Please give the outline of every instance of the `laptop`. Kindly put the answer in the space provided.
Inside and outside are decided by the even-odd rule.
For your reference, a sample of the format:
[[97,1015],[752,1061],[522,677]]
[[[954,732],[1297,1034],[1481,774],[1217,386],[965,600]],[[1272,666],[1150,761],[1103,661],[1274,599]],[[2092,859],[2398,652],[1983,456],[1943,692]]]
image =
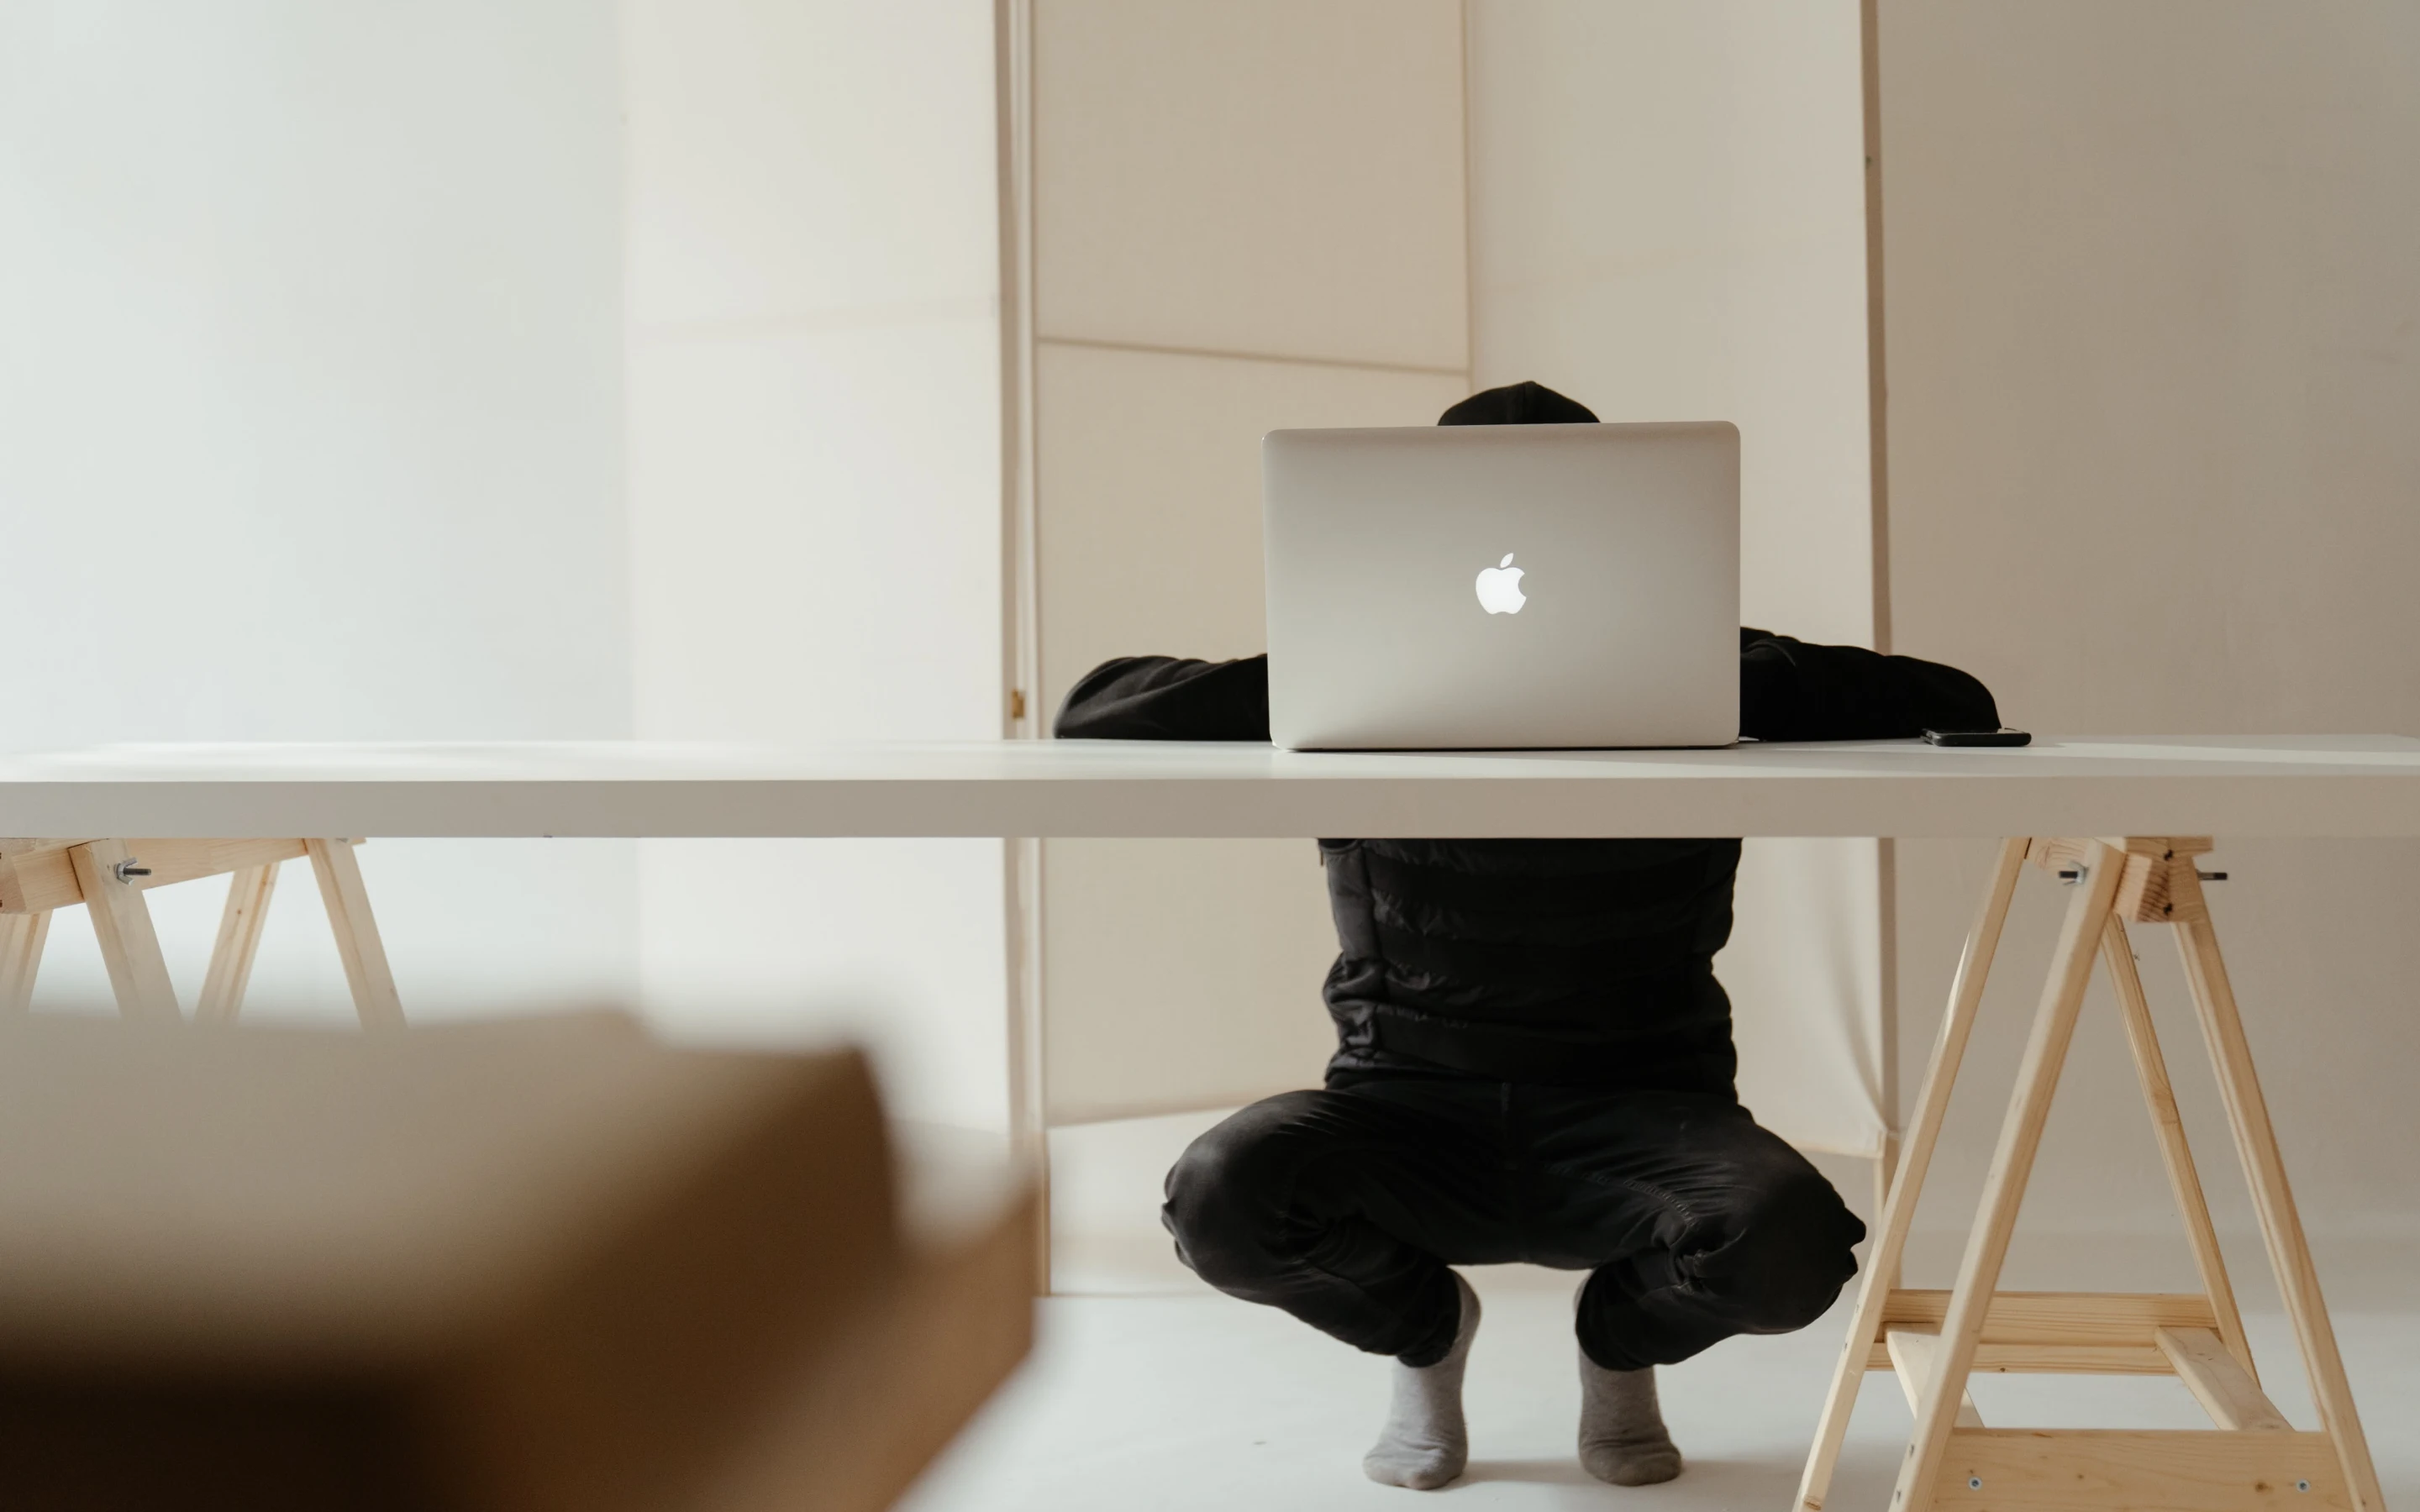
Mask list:
[[1263,444],[1270,719],[1274,742],[1288,749],[1717,747],[1738,734],[1739,440],[1732,424],[1714,422],[1295,430],[1269,432]]

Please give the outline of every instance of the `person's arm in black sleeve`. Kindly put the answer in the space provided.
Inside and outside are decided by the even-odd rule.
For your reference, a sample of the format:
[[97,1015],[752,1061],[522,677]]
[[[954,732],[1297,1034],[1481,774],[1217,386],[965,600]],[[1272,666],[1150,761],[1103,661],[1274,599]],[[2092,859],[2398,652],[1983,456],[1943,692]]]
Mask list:
[[1916,737],[1927,729],[1968,731],[1999,729],[1999,713],[1989,688],[1971,675],[1955,668],[1901,656],[1884,656],[1863,648],[1814,645],[1762,630],[1742,629],[1741,733],[1760,740],[1785,741]]
[[1136,739],[1266,742],[1270,737],[1266,656],[1218,662],[1158,656],[1120,657],[1093,670],[1072,688],[1053,722],[1053,733],[1060,738]]

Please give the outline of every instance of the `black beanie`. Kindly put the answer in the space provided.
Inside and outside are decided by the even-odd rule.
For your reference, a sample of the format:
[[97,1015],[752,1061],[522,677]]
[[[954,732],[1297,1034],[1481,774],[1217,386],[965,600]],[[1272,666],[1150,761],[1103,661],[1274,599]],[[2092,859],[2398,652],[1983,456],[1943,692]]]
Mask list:
[[1599,418],[1583,405],[1531,380],[1480,392],[1455,404],[1441,414],[1438,425],[1558,424],[1595,424]]

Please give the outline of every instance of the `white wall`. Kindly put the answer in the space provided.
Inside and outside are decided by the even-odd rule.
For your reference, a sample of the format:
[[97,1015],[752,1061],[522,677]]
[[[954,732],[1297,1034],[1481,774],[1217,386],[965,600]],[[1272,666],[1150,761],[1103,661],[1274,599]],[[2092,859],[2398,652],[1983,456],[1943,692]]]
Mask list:
[[[1475,387],[1533,378],[1579,398],[1606,420],[1730,419],[1742,428],[1743,621],[1815,641],[1873,643],[1872,529],[1869,485],[1858,8],[1853,1],[1476,0],[1469,8],[1471,324]],[[1743,1099],[1768,1123],[1800,1144],[1855,1155],[1878,1151],[1885,1126],[1879,852],[1869,841],[1749,841],[1743,858],[1733,945],[1716,962],[1735,1006]]]
[[[638,734],[689,739],[992,738],[1001,730],[999,280],[991,8],[985,0],[867,5],[837,0],[626,0],[630,496]],[[1005,1120],[1004,866],[998,841],[650,841],[641,847],[644,995],[650,1016],[679,1033],[765,1043],[853,1035],[872,1044],[893,1109],[923,1120],[996,1127]]]
[[[212,5],[0,0],[0,579],[6,581],[0,745],[21,748],[124,740],[604,737],[630,733],[626,548],[621,494],[617,87],[613,13],[601,0],[431,0],[404,11],[367,0],[263,0]],[[379,842],[361,853],[407,1008],[421,1017],[626,996],[634,974],[634,852],[627,842]],[[350,1016],[315,889],[298,872],[274,903],[251,995],[256,1012]],[[209,950],[222,888],[203,884],[152,894],[173,972],[190,1002]],[[111,1001],[88,930],[71,914],[54,929],[37,1006],[102,1009]]]
[[[985,736],[1000,727],[995,190],[988,5],[435,3],[402,8],[359,0],[98,7],[0,0],[0,538],[12,654],[0,662],[0,745],[43,748],[114,739]],[[638,999],[669,1033],[766,1042],[859,1033],[874,1041],[899,1109],[928,1119],[997,1124],[1003,1109],[1001,867],[998,845],[376,841],[362,856],[408,1011],[415,1016]],[[314,887],[297,872],[273,907],[250,1011],[349,1017]],[[37,1006],[105,1010],[110,999],[88,933],[72,914],[55,927]],[[207,883],[151,894],[175,972],[192,997],[223,890]]]
[[[1885,3],[1881,30],[1892,460],[1891,574],[1898,635],[1984,675],[2014,724],[2058,732],[2420,731],[2408,609],[2420,530],[2420,10],[2396,0],[2302,8],[2150,0],[2121,6]],[[2408,1272],[2420,1114],[2409,1084],[2420,1057],[2420,940],[2408,922],[2420,892],[2420,845],[2221,840],[2212,904],[2306,1221],[2328,1235],[2398,1234]],[[2165,1190],[2104,991],[2096,990],[2054,1114],[2026,1226],[2170,1233]],[[1910,1068],[1923,1053],[1986,859],[1978,846],[1903,845],[1901,931]],[[2250,1218],[2165,931],[2145,928],[2138,938],[2185,1113],[2223,1222]],[[2056,900],[2032,897],[2012,931],[1977,1053],[1987,1097],[2003,1090],[2047,950]],[[1962,1196],[1927,1222],[1963,1224],[1997,1116],[1969,1110],[1940,1167]]]
[[[1047,717],[1084,671],[1111,656],[1155,653],[1217,658],[1264,651],[1259,439],[1280,426],[1424,425],[1467,391],[1459,4],[1449,0],[1040,0],[1032,8],[1032,153],[1040,711]],[[1227,1104],[1316,1082],[1335,1041],[1318,991],[1336,947],[1321,872],[1308,841],[1056,841],[1042,845],[1042,949],[1047,1115],[1058,1123]]]

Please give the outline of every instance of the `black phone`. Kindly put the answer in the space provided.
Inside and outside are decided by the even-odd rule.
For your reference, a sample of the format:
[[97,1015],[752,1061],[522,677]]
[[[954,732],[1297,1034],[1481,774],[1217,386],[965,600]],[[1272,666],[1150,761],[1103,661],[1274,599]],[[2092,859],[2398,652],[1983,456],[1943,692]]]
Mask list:
[[2030,733],[2021,731],[2003,728],[1990,731],[1942,731],[1928,729],[1923,732],[1924,741],[1938,747],[1985,747],[2012,748],[2029,746]]

